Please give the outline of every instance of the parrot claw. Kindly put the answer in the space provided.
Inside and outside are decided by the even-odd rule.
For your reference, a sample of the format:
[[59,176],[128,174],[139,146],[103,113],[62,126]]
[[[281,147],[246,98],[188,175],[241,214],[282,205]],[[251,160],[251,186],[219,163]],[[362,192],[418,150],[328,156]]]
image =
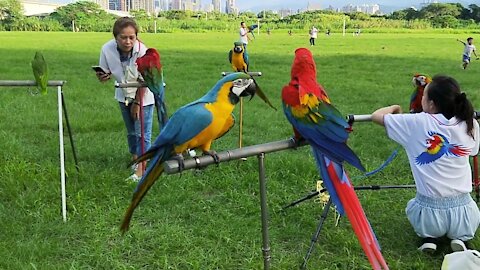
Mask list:
[[211,150],[207,151],[204,151],[203,153],[204,155],[208,155],[212,157],[214,160],[215,164],[219,165],[220,161],[219,157],[216,152],[217,151]]
[[303,137],[298,138],[297,136],[293,136],[291,139],[294,143],[294,148],[292,148],[296,150],[298,148],[296,147],[302,146],[302,145],[305,140]]
[[178,161],[179,172],[181,173],[183,171],[185,167],[184,162],[184,158],[182,154],[178,154],[174,156],[171,158]]

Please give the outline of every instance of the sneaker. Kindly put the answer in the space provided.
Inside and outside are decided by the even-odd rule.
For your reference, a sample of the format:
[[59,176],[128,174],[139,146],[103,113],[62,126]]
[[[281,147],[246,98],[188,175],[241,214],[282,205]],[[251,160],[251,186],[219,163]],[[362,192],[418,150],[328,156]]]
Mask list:
[[425,238],[423,239],[423,243],[418,249],[418,250],[426,253],[433,253],[435,252],[437,247],[436,240],[435,238]]
[[130,167],[132,172],[133,173],[137,171],[139,164],[137,163],[134,164],[130,166],[132,167]]
[[455,252],[462,251],[466,251],[467,249],[466,245],[465,244],[462,240],[457,239],[455,239],[450,242],[451,247],[452,251]]
[[138,183],[142,177],[141,176],[137,176],[134,172],[133,174],[124,180],[127,182],[129,182]]

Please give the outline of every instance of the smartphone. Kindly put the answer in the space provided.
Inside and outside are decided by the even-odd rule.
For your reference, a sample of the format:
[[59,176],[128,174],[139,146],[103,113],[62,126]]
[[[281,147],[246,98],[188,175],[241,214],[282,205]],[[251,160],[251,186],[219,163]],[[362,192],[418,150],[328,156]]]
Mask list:
[[92,69],[96,72],[98,72],[106,74],[108,73],[104,71],[102,67],[98,66],[92,66]]

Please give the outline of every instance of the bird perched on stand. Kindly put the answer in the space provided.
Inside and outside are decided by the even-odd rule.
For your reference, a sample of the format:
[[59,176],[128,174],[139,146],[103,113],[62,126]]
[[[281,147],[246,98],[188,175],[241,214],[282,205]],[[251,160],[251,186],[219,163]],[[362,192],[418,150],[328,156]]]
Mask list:
[[249,57],[247,51],[246,51],[242,42],[234,42],[234,47],[229,52],[229,60],[231,64],[234,71],[241,72],[248,72],[249,64]]
[[35,54],[34,58],[31,62],[31,64],[35,80],[37,84],[37,88],[43,96],[47,94],[48,74],[48,69],[47,64],[42,53],[38,51]]
[[325,186],[330,195],[332,201],[340,215],[346,214],[359,241],[373,268],[374,269],[389,269],[381,253],[380,248],[372,229],[367,219],[349,178],[343,167],[345,161],[363,171],[365,170],[358,157],[347,145],[348,134],[347,130],[349,126],[342,114],[333,106],[325,90],[317,81],[316,74],[316,66],[311,52],[305,48],[300,48],[295,51],[295,56],[292,67],[290,83],[282,88],[282,98],[284,113],[294,129],[296,140],[306,139],[311,146],[317,165]]
[[153,48],[149,48],[144,55],[136,60],[137,68],[151,92],[153,93],[155,101],[155,105],[157,109],[157,113],[160,129],[164,126],[168,120],[168,116],[167,111],[165,100],[165,87],[162,66],[160,60],[160,56],[157,50]]
[[199,148],[204,154],[211,155],[218,164],[218,157],[211,147],[212,142],[223,135],[233,126],[234,122],[233,118],[231,114],[235,106],[243,96],[250,96],[252,97],[256,94],[274,109],[273,106],[250,75],[240,72],[230,74],[219,80],[211,90],[201,98],[182,107],[174,113],[160,133],[148,151],[135,161],[137,163],[150,159],[148,167],[137,186],[134,192],[130,205],[127,210],[120,231],[125,232],[128,230],[130,221],[134,211],[147,192],[163,172],[164,168],[164,161],[174,158],[178,160],[180,169],[183,170],[183,158],[182,154],[185,150],[190,149]]

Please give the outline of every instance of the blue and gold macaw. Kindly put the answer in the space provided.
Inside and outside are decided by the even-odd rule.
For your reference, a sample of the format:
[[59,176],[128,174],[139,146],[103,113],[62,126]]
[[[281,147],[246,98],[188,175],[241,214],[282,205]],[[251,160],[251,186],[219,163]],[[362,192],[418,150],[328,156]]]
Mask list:
[[239,72],[248,72],[249,64],[249,57],[247,52],[242,42],[234,42],[234,47],[233,49],[229,51],[229,60],[231,64],[234,71]]
[[211,155],[218,163],[218,157],[211,147],[212,142],[223,135],[233,126],[234,122],[232,114],[234,107],[239,101],[241,97],[250,95],[252,98],[256,94],[260,97],[269,105],[274,108],[268,99],[264,94],[250,75],[244,73],[238,72],[226,76],[217,82],[215,86],[205,95],[199,99],[182,107],[173,114],[148,151],[137,159],[135,162],[139,163],[143,161],[150,160],[146,171],[135,189],[131,203],[126,212],[121,228],[121,232],[127,232],[133,212],[150,188],[163,172],[163,164],[167,159],[175,158],[179,160],[181,170],[183,167],[183,158],[182,153],[188,149],[200,148],[204,154]]
[[297,139],[306,139],[311,146],[318,168],[330,197],[338,212],[342,215],[346,214],[361,245],[371,264],[373,269],[388,269],[373,231],[367,219],[349,178],[343,167],[345,161],[363,171],[365,170],[356,154],[347,146],[348,132],[349,125],[343,116],[333,105],[324,89],[317,81],[316,74],[316,66],[311,52],[305,48],[300,48],[295,51],[295,56],[291,71],[291,82],[282,89],[282,99],[285,116],[292,125]]

